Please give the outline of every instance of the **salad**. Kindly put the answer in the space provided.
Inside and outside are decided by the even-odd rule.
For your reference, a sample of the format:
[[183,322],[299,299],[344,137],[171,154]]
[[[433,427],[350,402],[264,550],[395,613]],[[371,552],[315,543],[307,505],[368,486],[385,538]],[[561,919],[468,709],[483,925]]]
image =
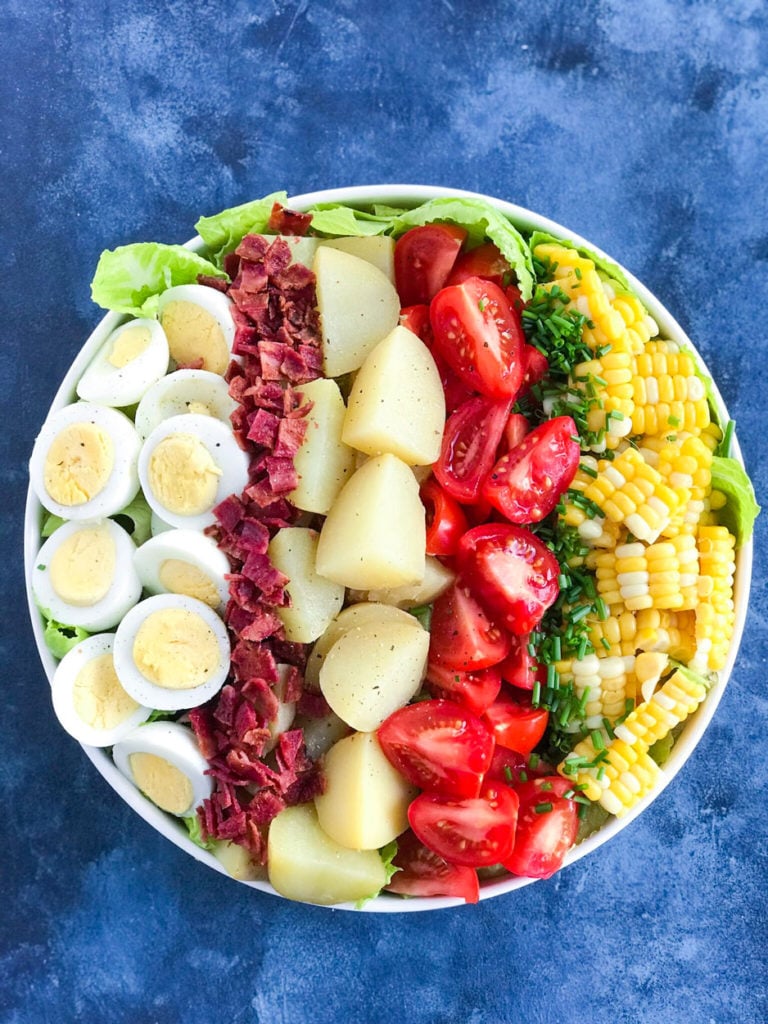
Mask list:
[[53,707],[63,727],[83,744],[106,749],[124,776],[240,880],[262,879],[287,898],[322,904],[361,903],[381,893],[479,900],[483,881],[505,875],[547,879],[575,845],[658,788],[668,752],[726,664],[734,628],[733,585],[737,548],[749,538],[758,509],[748,475],[731,453],[733,423],[720,423],[710,381],[693,353],[664,337],[617,265],[565,239],[520,228],[481,198],[435,198],[413,208],[319,203],[300,213],[279,193],[198,221],[201,249],[144,242],[102,253],[91,288],[95,302],[122,316],[77,382],[75,400],[51,413],[34,444],[29,479],[44,512],[30,583],[57,666],[52,685]]

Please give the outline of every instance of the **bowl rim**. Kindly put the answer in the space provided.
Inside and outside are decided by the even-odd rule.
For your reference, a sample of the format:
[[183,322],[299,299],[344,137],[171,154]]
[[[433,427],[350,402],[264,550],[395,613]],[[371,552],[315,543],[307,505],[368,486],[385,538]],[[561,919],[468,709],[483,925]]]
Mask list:
[[[300,211],[318,203],[338,202],[360,207],[374,203],[414,206],[433,198],[483,199],[525,231],[540,230],[589,248],[617,265],[657,323],[662,334],[690,348],[702,370],[712,377],[697,348],[667,308],[628,270],[593,243],[555,221],[522,206],[482,193],[440,186],[397,184],[377,184],[334,188],[299,194],[288,199],[291,207]],[[735,665],[747,617],[752,572],[753,538],[738,548],[734,589],[735,624],[726,664],[700,708],[689,718],[660,773],[660,777],[652,792],[621,819],[613,817],[568,853],[562,870],[598,849],[633,822],[659,797],[669,783],[677,776],[697,746],[714,716]],[[128,805],[163,836],[196,859],[229,878],[233,877],[213,854],[197,846],[189,838],[183,824],[163,812],[140,793],[117,768],[105,749],[79,744],[99,773]],[[41,542],[40,529],[44,510],[29,485],[25,509],[24,534],[24,557],[27,603],[38,653],[50,685],[57,662],[44,643],[42,620],[31,589],[32,567]],[[76,400],[75,385],[95,353],[111,331],[127,318],[111,311],[101,318],[75,357],[61,383],[46,414],[46,419],[57,409]],[[435,910],[465,905],[461,899],[449,897],[413,897],[407,899],[384,893],[359,907],[353,903],[334,904],[326,909],[386,913],[397,913]],[[480,883],[480,902],[510,893],[538,880],[507,875]],[[264,879],[240,881],[248,887],[285,899]],[[712,380],[713,400],[724,422],[729,414],[716,383]],[[184,244],[195,252],[205,247],[198,234]],[[743,465],[743,456],[735,436],[731,454]]]

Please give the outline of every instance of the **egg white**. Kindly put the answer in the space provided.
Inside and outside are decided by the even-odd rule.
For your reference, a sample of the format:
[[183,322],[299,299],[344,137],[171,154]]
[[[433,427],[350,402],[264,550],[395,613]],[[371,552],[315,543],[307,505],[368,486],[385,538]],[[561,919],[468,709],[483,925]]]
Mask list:
[[[169,288],[160,294],[158,304],[158,317],[161,325],[168,305],[175,302],[188,303],[199,308],[212,317],[221,331],[228,355],[227,366],[232,357],[232,348],[236,331],[232,312],[233,302],[223,293],[206,285],[186,284]],[[172,362],[173,360],[173,340],[169,337]],[[196,352],[189,362],[198,356]]]
[[229,585],[225,577],[232,569],[226,556],[218,547],[213,539],[198,531],[171,529],[151,538],[134,552],[134,566],[145,590],[152,594],[158,594],[168,592],[160,577],[160,571],[164,562],[169,559],[183,561],[203,573],[215,587],[218,594],[218,610],[223,611],[229,596]]
[[[116,672],[125,690],[139,703],[164,711],[176,711],[200,706],[215,695],[221,688],[229,674],[231,649],[227,629],[222,619],[206,603],[184,595],[170,594],[160,594],[142,600],[125,615],[116,631],[113,652]],[[207,681],[198,686],[180,689],[171,689],[158,685],[144,675],[135,662],[133,649],[137,634],[147,617],[154,612],[172,608],[194,612],[202,618],[215,636],[218,648],[218,664],[216,670]]]
[[[167,374],[170,357],[167,338],[159,322],[152,319],[134,319],[122,325],[112,332],[85,371],[77,385],[76,392],[81,399],[114,407],[125,407],[138,403],[149,387]],[[124,333],[137,328],[142,328],[149,331],[150,339],[146,348],[122,367],[113,366],[110,359],[116,344]]]
[[[240,494],[248,483],[249,457],[239,446],[230,428],[219,420],[205,415],[195,414],[185,414],[164,420],[149,436],[142,446],[138,462],[138,472],[144,495],[151,509],[165,522],[176,528],[202,530],[216,522],[212,510],[230,494]],[[187,515],[176,513],[164,505],[153,489],[149,469],[152,456],[159,443],[175,433],[193,435],[206,447],[213,461],[221,472],[214,499],[209,508],[199,514]]]
[[231,414],[237,407],[235,400],[230,397],[227,383],[220,375],[201,369],[183,369],[173,371],[160,379],[147,390],[139,403],[135,416],[135,425],[140,438],[145,439],[163,421],[173,416],[189,413],[194,406],[204,406],[213,417],[229,424]]
[[[64,519],[81,521],[102,518],[116,514],[133,500],[139,489],[137,466],[141,442],[131,421],[124,413],[107,406],[86,402],[77,402],[52,412],[43,425],[34,445],[29,468],[31,485],[42,506],[48,511]],[[91,499],[78,505],[64,505],[53,499],[45,486],[45,463],[49,450],[61,431],[79,423],[93,423],[109,435],[113,448],[113,463],[106,483]]]
[[211,767],[201,753],[191,729],[177,723],[157,721],[141,726],[113,746],[113,758],[117,767],[128,780],[136,784],[130,764],[131,754],[146,753],[163,758],[184,774],[192,784],[193,796],[191,804],[178,815],[184,817],[189,815],[212,794],[214,785],[212,777],[204,773]]
[[[68,522],[59,527],[44,543],[37,554],[31,580],[37,604],[57,621],[93,632],[112,629],[141,598],[142,584],[134,565],[135,545],[128,533],[113,520],[108,519],[98,523]],[[51,562],[60,546],[74,535],[93,526],[106,528],[116,547],[115,569],[109,589],[103,598],[91,605],[75,605],[64,600],[53,587],[50,571]]]
[[98,728],[83,720],[76,710],[74,700],[74,689],[77,678],[84,666],[93,659],[112,653],[114,636],[110,634],[97,634],[82,641],[70,650],[58,665],[52,681],[52,700],[55,713],[62,727],[75,739],[84,744],[97,747],[110,746],[126,737],[150,716],[151,708],[140,706],[112,728]]

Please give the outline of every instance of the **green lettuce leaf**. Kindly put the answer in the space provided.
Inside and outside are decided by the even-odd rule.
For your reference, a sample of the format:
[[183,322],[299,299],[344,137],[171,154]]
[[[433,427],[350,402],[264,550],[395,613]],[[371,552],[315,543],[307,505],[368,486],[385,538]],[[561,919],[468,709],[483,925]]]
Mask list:
[[90,635],[86,630],[57,622],[43,612],[46,619],[46,623],[44,631],[44,642],[55,658],[60,659],[75,646]]
[[287,206],[288,197],[286,192],[275,192],[264,197],[238,206],[226,209],[215,215],[199,218],[194,227],[207,245],[212,260],[219,266],[223,256],[236,248],[239,243],[246,234],[265,233],[274,203]]
[[718,520],[729,529],[736,539],[737,548],[750,538],[755,520],[760,511],[760,507],[756,501],[753,486],[741,463],[732,458],[713,456],[711,488],[725,494],[726,502],[725,506],[717,511]]
[[381,216],[338,204],[319,204],[306,211],[312,213],[311,227],[313,231],[332,236],[345,236],[378,235],[383,233],[392,225],[392,215]]
[[623,290],[631,293],[631,289],[625,275],[619,266],[589,248],[577,245],[569,239],[562,239],[548,233],[534,230],[529,239],[529,244],[532,252],[538,244],[547,243],[556,243],[576,250],[580,255],[593,261],[595,267],[602,271],[614,282],[618,283]]
[[60,526],[64,524],[66,520],[51,513],[48,513],[45,518],[41,530],[41,536],[46,539],[52,535]]
[[151,510],[141,492],[139,492],[132,502],[112,517],[131,534],[132,538],[137,546],[144,544],[151,535]]
[[[378,851],[385,870],[385,886],[388,885],[395,873],[401,869],[393,863],[394,859],[398,851],[398,845],[397,840],[393,840]],[[360,899],[355,904],[358,910],[380,894],[382,890],[378,891]]]
[[482,199],[457,199],[445,197],[431,200],[397,217],[393,224],[393,234],[399,235],[410,228],[438,221],[448,221],[467,229],[469,245],[473,246],[481,244],[486,237],[496,244],[514,271],[523,299],[527,301],[531,297],[535,281],[531,254],[525,239],[506,217]]
[[181,819],[188,830],[190,840],[201,848],[207,850],[214,850],[217,845],[215,841],[203,839],[200,822],[196,813],[192,815]]
[[131,244],[102,252],[91,286],[92,300],[102,307],[116,312],[151,318],[156,314],[159,294],[169,287],[196,282],[199,274],[226,277],[226,274],[207,260],[183,246],[148,242]]

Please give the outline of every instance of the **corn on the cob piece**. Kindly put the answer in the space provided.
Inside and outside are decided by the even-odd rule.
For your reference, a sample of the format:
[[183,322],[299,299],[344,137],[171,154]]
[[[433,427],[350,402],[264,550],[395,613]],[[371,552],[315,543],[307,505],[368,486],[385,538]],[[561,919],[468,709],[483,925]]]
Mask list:
[[735,539],[724,526],[700,526],[698,533],[698,549],[700,564],[698,588],[698,599],[695,611],[695,631],[697,648],[693,662],[697,667],[718,670],[724,667],[733,633],[735,618],[733,595],[733,582],[735,570]]
[[702,437],[683,433],[675,436],[674,441],[664,437],[645,437],[638,447],[646,461],[656,469],[671,487],[686,489],[689,493],[689,498],[672,517],[669,524],[662,532],[662,536],[674,537],[681,533],[694,533],[705,510],[711,482],[712,450]]
[[[695,608],[697,601],[698,555],[694,536],[682,534],[670,540],[658,542],[647,546],[639,542],[620,545],[615,550],[615,584],[618,588],[622,603],[627,610],[634,611],[648,608],[685,610]],[[614,583],[612,577],[608,577],[611,589],[610,597],[614,596]],[[600,589],[600,578],[598,578],[598,588],[605,601],[605,596]]]
[[688,496],[688,492],[683,489],[673,489],[666,484],[658,471],[648,464],[641,453],[630,446],[612,461],[602,460],[598,463],[598,476],[584,488],[584,495],[598,507],[608,520],[624,525],[635,537],[648,543],[654,543]]
[[648,754],[650,747],[688,717],[706,696],[706,685],[688,674],[678,669],[650,699],[639,704],[614,731],[614,737],[607,742],[601,734],[594,732],[578,744],[559,766],[560,773],[579,784],[590,799],[598,801],[610,813],[621,817],[651,789],[660,771]]
[[693,613],[651,609],[644,609],[637,612],[623,610],[616,614],[612,614],[605,620],[589,619],[589,638],[597,652],[612,656],[624,656],[640,652],[662,652],[684,662],[690,661],[696,650]]
[[617,340],[606,353],[589,361],[578,364],[573,371],[572,382],[589,396],[595,394],[600,404],[590,409],[587,415],[587,427],[601,438],[593,447],[597,450],[616,447],[620,440],[630,434],[632,429],[632,416],[634,409],[632,375],[632,356],[626,336]]
[[696,372],[696,366],[692,356],[682,351],[672,342],[652,341],[645,346],[644,351],[633,358],[633,393],[634,409],[632,421],[632,433],[639,435],[662,435],[678,429],[698,435],[710,424],[709,407],[704,384]]
[[655,321],[647,312],[638,298],[630,293],[622,292],[617,294],[609,282],[604,282],[604,288],[614,308],[622,317],[626,326],[629,349],[634,355],[642,352],[647,342],[658,334],[658,326]]
[[627,699],[634,700],[636,692],[634,667],[635,659],[634,654],[622,657],[601,657],[596,654],[589,654],[582,658],[559,662],[556,666],[561,683],[573,683],[574,695],[582,704],[584,718],[575,720],[566,728],[577,732],[584,724],[588,729],[600,728],[606,720],[611,724],[625,713]]

